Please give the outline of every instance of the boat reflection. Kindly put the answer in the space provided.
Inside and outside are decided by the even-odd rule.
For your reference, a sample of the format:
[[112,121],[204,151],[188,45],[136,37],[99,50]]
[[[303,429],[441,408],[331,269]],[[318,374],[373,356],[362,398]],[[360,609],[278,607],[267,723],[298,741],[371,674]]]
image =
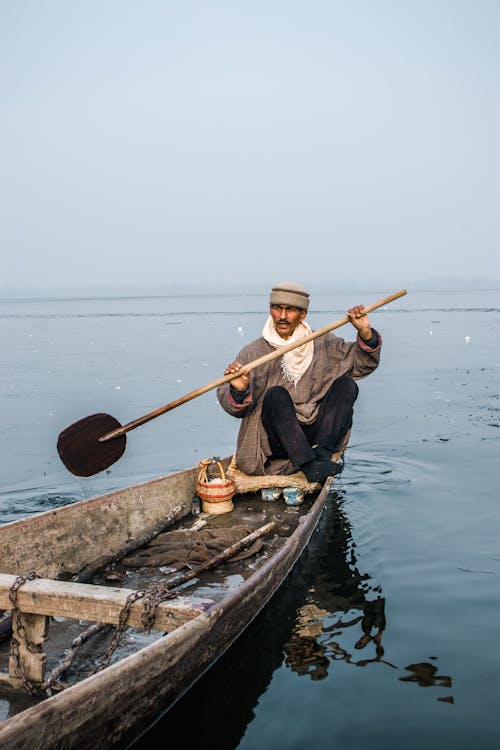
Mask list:
[[[331,662],[338,661],[364,666],[368,663],[382,661],[392,667],[394,666],[382,658],[384,653],[381,641],[385,623],[384,607],[385,599],[381,597],[372,602],[367,601],[364,615],[348,619],[340,618],[330,625],[325,625],[331,617],[331,612],[320,609],[314,605],[305,605],[297,612],[297,624],[291,639],[285,646],[286,664],[298,674],[310,676],[314,680],[324,679],[328,674],[328,668]],[[341,645],[339,638],[344,634],[345,630],[360,624],[363,634],[354,645],[354,649],[362,649],[370,643],[374,643],[374,654],[371,658],[355,659],[350,650]]]
[[[436,665],[426,662],[421,663],[411,664],[404,668],[412,674],[398,678],[403,682],[410,682],[415,683],[420,687],[441,687],[452,688],[452,678],[447,675],[439,675]],[[454,704],[454,697],[450,695],[448,696],[441,696],[437,698],[438,701]]]
[[[316,567],[318,572],[310,574],[311,585],[307,593],[305,603],[298,608],[292,636],[285,646],[286,664],[298,674],[308,675],[314,680],[325,679],[332,662],[341,661],[359,666],[381,661],[390,666],[395,667],[383,659],[382,636],[386,626],[385,613],[385,598],[381,596],[380,587],[373,584],[370,576],[359,571],[349,522],[342,509],[342,497],[332,495],[320,533],[324,535],[318,546],[322,548]],[[357,658],[356,653],[372,644],[372,652],[363,658]],[[351,636],[352,646],[348,643]]]

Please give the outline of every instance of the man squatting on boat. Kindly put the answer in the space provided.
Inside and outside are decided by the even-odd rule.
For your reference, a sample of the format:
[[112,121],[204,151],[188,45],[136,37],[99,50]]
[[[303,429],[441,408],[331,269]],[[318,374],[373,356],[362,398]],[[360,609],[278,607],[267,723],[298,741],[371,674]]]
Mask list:
[[[238,469],[249,475],[290,474],[301,470],[310,482],[322,482],[342,470],[343,462],[331,460],[332,454],[344,448],[352,427],[353,409],[359,390],[355,381],[367,376],[378,367],[382,341],[379,333],[372,328],[362,305],[356,305],[346,313],[357,332],[356,341],[349,342],[329,332],[222,385],[217,390],[217,397],[223,409],[231,415],[241,419],[237,442],[236,463]],[[313,332],[305,320],[309,304],[309,292],[301,284],[282,282],[273,287],[270,296],[269,314],[260,337],[243,348],[232,363],[226,367],[224,374],[237,373],[245,364],[309,335]]]

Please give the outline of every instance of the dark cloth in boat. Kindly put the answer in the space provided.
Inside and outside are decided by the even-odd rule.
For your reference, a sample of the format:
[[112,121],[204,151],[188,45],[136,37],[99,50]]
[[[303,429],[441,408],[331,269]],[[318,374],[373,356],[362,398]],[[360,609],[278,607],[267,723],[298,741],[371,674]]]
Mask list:
[[[121,562],[124,566],[132,568],[143,567],[155,567],[167,565],[178,568],[188,565],[205,563],[255,530],[249,526],[241,526],[237,525],[232,527],[205,529],[195,531],[187,529],[161,533],[141,549],[130,553],[123,558]],[[234,560],[241,560],[254,555],[262,548],[264,543],[262,539],[257,539],[251,545],[229,559]]]
[[[380,334],[372,328],[373,334],[372,340],[367,343],[358,334],[355,341],[348,342],[330,332],[314,340],[314,353],[312,362],[296,384],[287,381],[283,375],[281,358],[276,358],[251,371],[249,388],[241,403],[227,382],[217,389],[217,397],[223,409],[229,414],[242,420],[237,440],[236,463],[239,469],[249,475],[273,475],[290,474],[297,471],[297,466],[287,457],[276,457],[273,453],[268,434],[263,425],[262,414],[264,398],[268,390],[274,386],[281,386],[287,390],[291,398],[299,423],[309,430],[317,420],[320,406],[336,380],[344,376],[357,380],[364,378],[376,369],[379,363],[382,340]],[[235,358],[242,366],[276,350],[262,337],[244,347]],[[339,449],[338,445],[333,447],[334,451]]]

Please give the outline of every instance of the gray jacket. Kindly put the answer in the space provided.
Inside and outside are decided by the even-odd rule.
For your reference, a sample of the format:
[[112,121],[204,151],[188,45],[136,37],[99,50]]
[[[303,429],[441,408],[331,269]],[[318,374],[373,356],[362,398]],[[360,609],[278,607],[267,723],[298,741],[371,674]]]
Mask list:
[[[240,404],[232,397],[229,382],[217,388],[217,397],[223,409],[229,414],[242,420],[238,435],[236,454],[236,466],[248,475],[287,474],[293,471],[292,462],[285,460],[273,461],[271,466],[264,468],[265,461],[271,454],[266,432],[261,423],[262,403],[266,390],[275,385],[284,386],[289,391],[300,423],[310,424],[315,421],[320,403],[335,380],[342,375],[348,375],[357,380],[365,377],[378,367],[382,342],[380,334],[372,329],[378,335],[378,346],[371,348],[358,336],[354,342],[348,342],[330,332],[314,340],[314,353],[312,363],[296,385],[283,379],[280,356],[250,371],[250,390],[244,401]],[[264,338],[259,338],[244,347],[235,360],[245,365],[275,350]]]

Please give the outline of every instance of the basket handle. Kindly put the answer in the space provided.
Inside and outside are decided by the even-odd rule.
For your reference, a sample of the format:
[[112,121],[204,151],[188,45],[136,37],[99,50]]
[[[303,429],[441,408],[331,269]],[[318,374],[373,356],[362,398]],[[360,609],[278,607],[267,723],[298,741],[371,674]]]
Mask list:
[[223,482],[226,483],[226,477],[224,469],[220,460],[218,457],[213,457],[209,459],[204,459],[201,461],[199,463],[200,470],[198,476],[198,481],[203,482],[207,482],[207,471],[209,466],[213,465],[217,465]]

